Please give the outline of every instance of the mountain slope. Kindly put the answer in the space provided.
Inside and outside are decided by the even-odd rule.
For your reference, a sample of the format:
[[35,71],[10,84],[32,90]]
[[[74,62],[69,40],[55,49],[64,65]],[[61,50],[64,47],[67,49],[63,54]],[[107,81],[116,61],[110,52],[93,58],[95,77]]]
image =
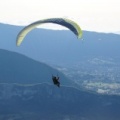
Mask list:
[[20,54],[13,52],[12,52],[5,50],[0,49],[0,83],[13,83],[30,84],[42,83],[45,82],[52,83],[51,77],[53,73],[53,75],[57,75],[57,73],[60,77],[61,83],[63,85],[72,85],[73,82],[67,78],[61,73],[55,69],[43,63],[38,62],[34,60]]
[[1,120],[5,120],[5,115],[7,120],[8,119],[16,119],[14,118],[21,120],[37,120],[41,119],[48,120],[63,120],[67,119],[74,120],[119,120],[120,116],[119,112],[120,110],[120,96],[101,95],[97,94],[90,93],[85,91],[81,91],[71,87],[67,87],[63,86],[59,89],[56,89],[56,87],[45,83],[46,84],[28,85],[26,86],[14,84],[0,84],[0,109],[0,114]]

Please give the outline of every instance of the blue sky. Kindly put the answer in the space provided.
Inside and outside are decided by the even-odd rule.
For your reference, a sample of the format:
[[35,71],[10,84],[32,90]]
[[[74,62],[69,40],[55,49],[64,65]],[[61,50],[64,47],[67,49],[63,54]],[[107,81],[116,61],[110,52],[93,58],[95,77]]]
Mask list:
[[[5,23],[17,25],[27,25],[38,20],[48,18],[58,17],[62,17],[71,19],[75,21],[80,25],[83,30],[95,31],[100,32],[115,32],[120,31],[120,25],[119,20],[120,22],[120,0],[68,0],[70,1],[66,0],[0,0],[0,21],[1,23]],[[54,25],[48,25],[46,26],[44,25],[40,27],[53,28],[59,29],[63,29],[65,28],[55,25],[54,27],[50,27]]]

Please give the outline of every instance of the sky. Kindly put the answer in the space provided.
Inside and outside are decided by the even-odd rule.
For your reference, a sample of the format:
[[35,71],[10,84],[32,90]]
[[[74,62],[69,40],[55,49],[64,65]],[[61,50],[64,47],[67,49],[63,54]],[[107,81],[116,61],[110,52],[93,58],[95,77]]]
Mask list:
[[[80,26],[82,30],[92,31],[101,32],[119,32],[120,30],[120,0],[0,0],[0,23],[4,23],[16,25],[27,25],[33,22],[37,21],[41,19],[51,18],[60,17],[67,18],[77,22]],[[57,25],[51,26],[53,25],[44,25],[40,27],[51,28],[59,29],[63,29],[65,28]]]

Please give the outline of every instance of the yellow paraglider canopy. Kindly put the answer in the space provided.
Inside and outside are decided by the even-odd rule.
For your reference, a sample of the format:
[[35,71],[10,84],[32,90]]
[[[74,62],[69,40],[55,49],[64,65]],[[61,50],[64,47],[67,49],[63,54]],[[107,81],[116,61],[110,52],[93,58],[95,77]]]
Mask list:
[[16,44],[17,46],[21,46],[20,45],[24,39],[27,34],[32,30],[41,24],[46,23],[52,23],[61,25],[66,27],[72,31],[78,38],[81,38],[82,36],[82,31],[78,24],[75,22],[71,20],[64,18],[50,18],[48,19],[40,20],[33,23],[27,26],[23,29],[21,30],[17,37]]

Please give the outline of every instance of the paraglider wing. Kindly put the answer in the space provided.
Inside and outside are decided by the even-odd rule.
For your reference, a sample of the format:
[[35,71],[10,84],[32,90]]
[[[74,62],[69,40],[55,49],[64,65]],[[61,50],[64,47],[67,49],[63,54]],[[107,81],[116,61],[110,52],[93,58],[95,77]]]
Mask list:
[[79,38],[81,38],[82,34],[82,31],[78,24],[71,20],[63,18],[49,18],[51,19],[46,19],[35,22],[27,26],[19,33],[17,37],[16,44],[17,46],[21,46],[20,45],[24,39],[25,37],[28,33],[39,25],[45,23],[53,23],[61,25],[68,28],[69,29]]

